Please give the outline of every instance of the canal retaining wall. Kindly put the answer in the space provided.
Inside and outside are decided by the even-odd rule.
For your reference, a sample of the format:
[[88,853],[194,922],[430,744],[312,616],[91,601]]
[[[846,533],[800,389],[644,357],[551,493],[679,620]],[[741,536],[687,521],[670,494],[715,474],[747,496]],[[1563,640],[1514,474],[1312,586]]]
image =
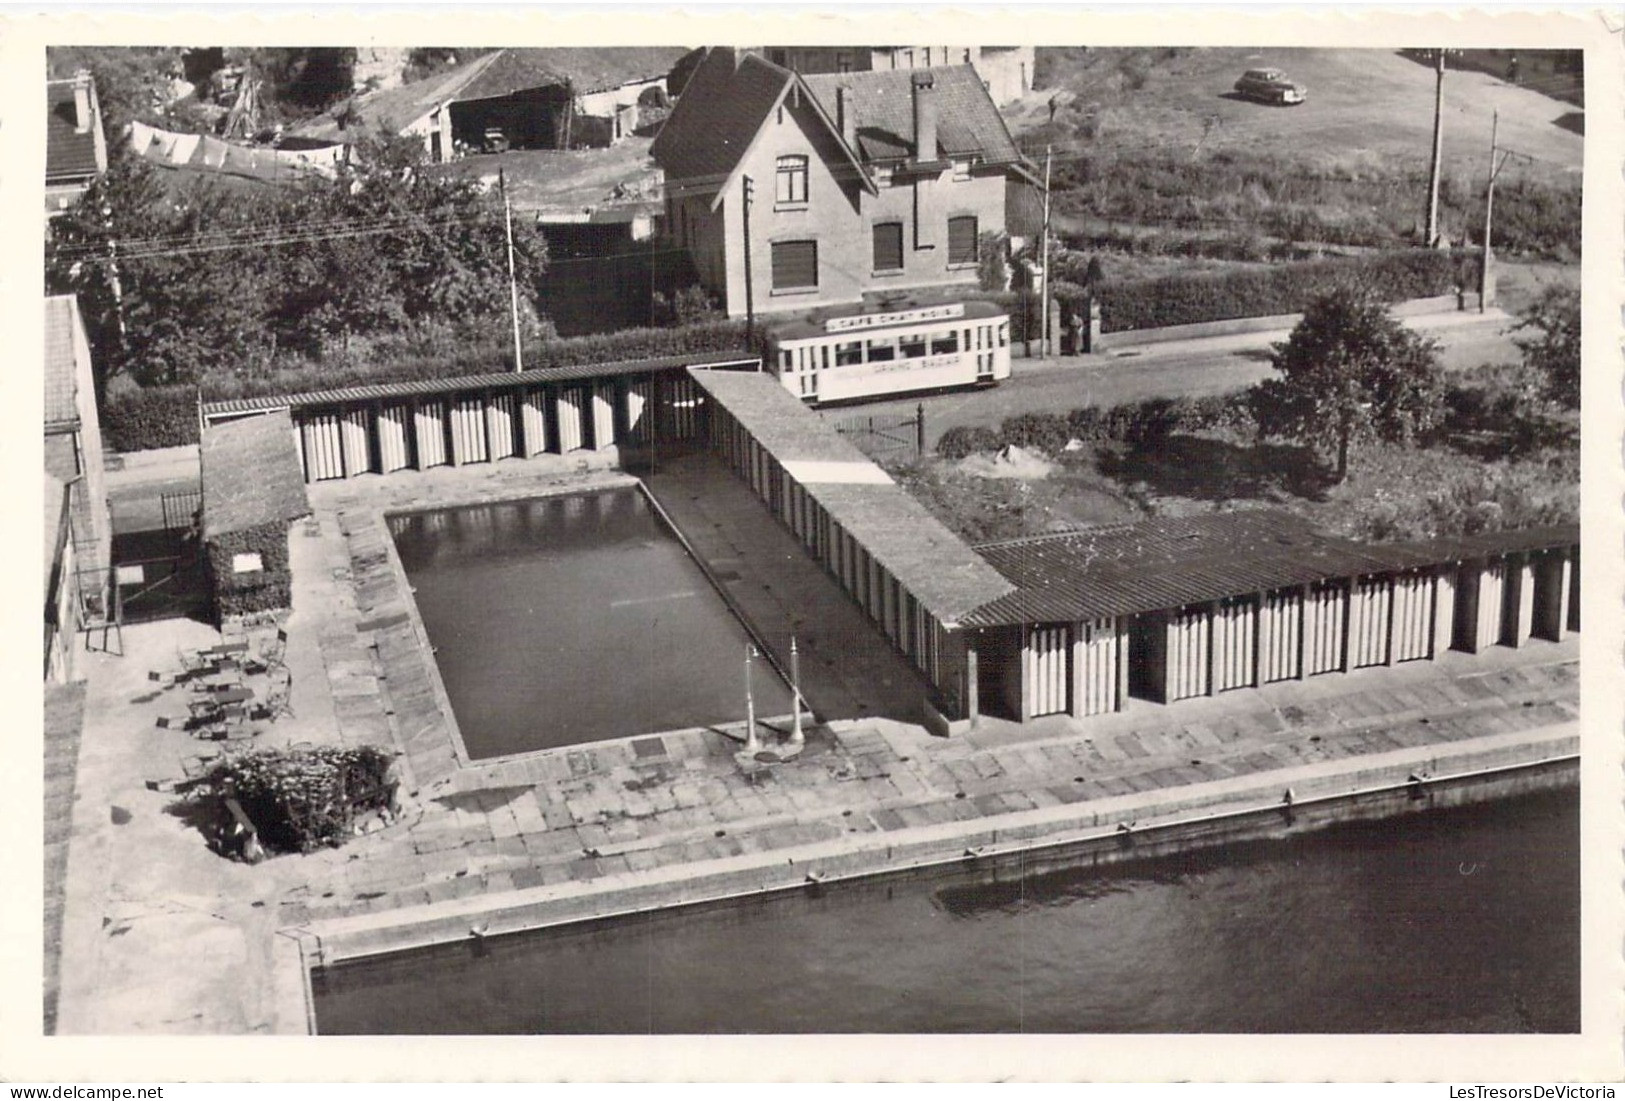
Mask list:
[[[335,919],[288,931],[299,940],[304,968],[449,942],[793,889],[815,888],[832,882],[969,860],[995,860],[1004,854],[1093,845],[1099,861],[1155,855],[1234,836],[1228,820],[1274,813],[1286,821],[1310,814],[1318,825],[1404,812],[1412,807],[1470,802],[1577,782],[1579,738],[1574,723],[1552,727],[1394,751],[1202,783],[992,816],[969,814],[962,820],[875,835],[854,835],[826,842],[514,891],[476,896],[408,909]],[[1382,793],[1403,795],[1402,799],[1372,799]]]

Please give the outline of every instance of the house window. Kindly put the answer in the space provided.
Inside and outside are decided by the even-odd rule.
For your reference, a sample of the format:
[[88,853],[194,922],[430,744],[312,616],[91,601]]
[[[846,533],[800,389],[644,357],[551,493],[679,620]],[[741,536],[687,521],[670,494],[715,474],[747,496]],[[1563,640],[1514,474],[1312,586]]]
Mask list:
[[961,216],[948,219],[948,261],[949,265],[977,263],[978,258],[978,219],[974,216]]
[[875,271],[901,271],[904,267],[903,238],[903,227],[901,222],[888,222],[874,225],[873,230],[873,266]]
[[967,181],[971,179],[971,163],[968,159],[958,160],[957,159],[952,162],[952,179],[955,181]]
[[232,564],[233,574],[240,574],[258,572],[263,570],[262,557],[258,552],[234,553]]
[[876,167],[874,170],[874,181],[877,187],[890,187],[893,177],[893,168],[889,167]]
[[841,51],[836,53],[835,60],[837,72],[842,73],[848,73],[852,71],[853,63],[851,54],[847,52]]
[[808,158],[803,155],[790,155],[777,158],[776,190],[775,201],[780,204],[805,204],[808,200]]
[[776,291],[817,288],[818,282],[817,243],[812,240],[774,242],[771,249],[772,289]]

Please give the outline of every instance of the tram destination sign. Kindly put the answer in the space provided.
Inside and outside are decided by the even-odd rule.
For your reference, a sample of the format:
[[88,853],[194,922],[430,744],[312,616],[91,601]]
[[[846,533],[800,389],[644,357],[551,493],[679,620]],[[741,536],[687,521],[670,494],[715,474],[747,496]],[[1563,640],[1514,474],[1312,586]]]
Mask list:
[[824,322],[825,332],[833,333],[960,318],[964,316],[964,303],[951,303],[936,306],[922,307],[901,311],[830,318]]

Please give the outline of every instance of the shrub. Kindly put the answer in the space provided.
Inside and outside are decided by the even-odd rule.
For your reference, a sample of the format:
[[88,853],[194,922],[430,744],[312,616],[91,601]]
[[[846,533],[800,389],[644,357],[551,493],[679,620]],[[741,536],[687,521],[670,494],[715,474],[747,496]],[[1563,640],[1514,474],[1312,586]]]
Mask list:
[[981,426],[955,426],[946,430],[939,439],[936,446],[937,452],[945,458],[960,459],[975,453],[997,451],[1002,445],[1000,434],[992,429]]
[[1110,332],[1302,312],[1315,297],[1341,286],[1359,285],[1385,302],[1447,294],[1458,284],[1461,257],[1448,251],[1416,249],[1211,272],[1172,275],[1130,283],[1106,283],[1096,292],[1102,306],[1102,330]]
[[1002,422],[998,435],[1002,444],[1054,453],[1063,449],[1071,435],[1068,419],[1064,414],[1036,412],[1028,412],[1009,417]]
[[194,444],[198,443],[197,390],[189,386],[170,386],[134,390],[111,399],[102,406],[99,417],[106,448],[111,451],[126,452]]
[[[216,621],[221,622],[231,617],[290,608],[292,604],[288,522],[277,520],[245,530],[216,536],[207,543],[206,565]],[[245,553],[258,553],[263,568],[251,574],[239,575],[233,569],[234,556]]]
[[236,797],[266,846],[283,851],[309,852],[324,845],[336,847],[352,834],[356,820],[367,812],[388,810],[394,805],[397,782],[388,777],[395,755],[373,746],[346,748],[323,746],[283,750],[266,748],[236,755],[217,764],[204,777],[195,793],[215,798]]

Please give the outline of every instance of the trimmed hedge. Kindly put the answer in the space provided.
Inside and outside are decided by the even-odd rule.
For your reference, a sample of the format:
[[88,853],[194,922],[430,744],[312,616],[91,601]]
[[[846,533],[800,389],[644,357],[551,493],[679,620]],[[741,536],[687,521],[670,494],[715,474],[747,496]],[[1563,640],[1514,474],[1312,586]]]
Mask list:
[[[291,573],[289,561],[289,522],[273,521],[241,532],[229,533],[209,540],[206,545],[206,565],[216,622],[220,623],[233,616],[291,608]],[[259,553],[263,570],[239,579],[232,569],[234,556],[240,553]]]
[[1027,412],[1006,418],[996,430],[982,426],[956,426],[945,431],[936,444],[937,454],[952,460],[976,453],[994,452],[1010,445],[1056,454],[1072,439],[1088,442],[1112,442],[1139,445],[1153,444],[1176,432],[1188,433],[1219,428],[1253,431],[1256,427],[1247,390],[1225,395],[1173,399],[1153,398],[1103,409],[1092,406],[1076,408],[1066,413]]
[[1105,284],[1097,291],[1102,309],[1103,333],[1302,312],[1315,297],[1351,283],[1367,288],[1385,302],[1443,295],[1469,279],[1476,260],[1466,255],[1424,248],[1191,274],[1178,274],[1133,283]]
[[127,452],[196,444],[199,440],[197,416],[197,390],[190,386],[168,386],[136,390],[109,401],[100,408],[100,420],[105,448],[113,452]]

